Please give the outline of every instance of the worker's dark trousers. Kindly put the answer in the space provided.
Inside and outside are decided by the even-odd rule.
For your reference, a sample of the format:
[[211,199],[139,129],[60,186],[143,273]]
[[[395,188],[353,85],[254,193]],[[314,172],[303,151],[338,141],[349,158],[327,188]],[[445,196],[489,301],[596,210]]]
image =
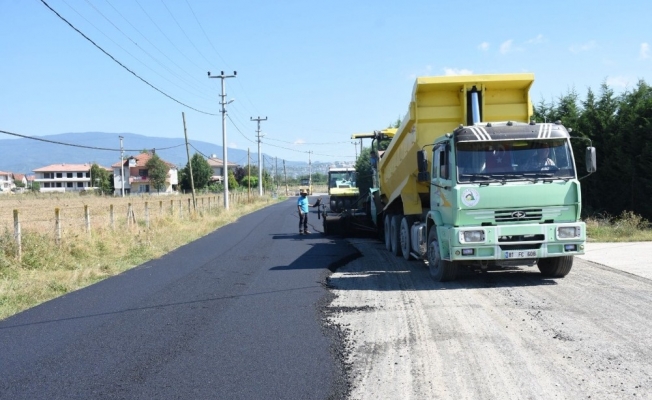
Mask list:
[[300,213],[299,228],[300,233],[304,232],[308,230],[307,226],[308,224],[308,213],[302,213],[304,212]]

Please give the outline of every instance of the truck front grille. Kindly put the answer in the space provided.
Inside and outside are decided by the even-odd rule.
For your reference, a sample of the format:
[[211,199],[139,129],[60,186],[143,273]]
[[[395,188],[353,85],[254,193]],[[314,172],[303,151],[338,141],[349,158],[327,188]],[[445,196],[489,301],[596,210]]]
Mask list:
[[498,210],[494,212],[494,216],[495,222],[499,224],[507,222],[525,222],[542,221],[542,209],[522,209],[518,210]]

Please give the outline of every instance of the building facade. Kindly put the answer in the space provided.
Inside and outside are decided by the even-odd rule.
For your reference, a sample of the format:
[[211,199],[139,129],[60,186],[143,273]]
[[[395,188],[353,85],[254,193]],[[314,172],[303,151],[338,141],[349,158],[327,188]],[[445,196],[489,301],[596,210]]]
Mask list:
[[149,175],[149,171],[146,165],[148,161],[152,158],[153,154],[148,152],[144,152],[136,156],[127,157],[123,162],[118,162],[112,165],[114,185],[115,190],[114,195],[118,196],[125,195],[152,193],[175,193],[178,189],[178,171],[175,165],[164,160],[162,160],[169,168],[165,182],[165,187],[160,190],[156,190],[150,180]]
[[39,184],[41,192],[54,192],[81,191],[86,190],[92,187],[91,182],[91,164],[67,164],[54,164],[33,170],[34,174],[34,181]]

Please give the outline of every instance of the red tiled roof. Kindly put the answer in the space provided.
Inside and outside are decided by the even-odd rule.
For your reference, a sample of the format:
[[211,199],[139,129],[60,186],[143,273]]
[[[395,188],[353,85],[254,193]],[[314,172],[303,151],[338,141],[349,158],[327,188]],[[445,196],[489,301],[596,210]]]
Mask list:
[[[152,158],[152,153],[141,153],[135,156],[131,156],[123,160],[123,162],[118,162],[114,163],[111,167],[116,168],[121,166],[121,164],[125,166],[125,167],[129,167],[129,159],[135,159],[136,163],[135,167],[145,167],[147,162]],[[161,159],[165,164],[172,168],[176,168],[175,165],[165,160]]]
[[62,163],[64,164],[54,164],[39,168],[32,171],[34,172],[85,172],[90,170],[91,166],[90,164],[68,164]]

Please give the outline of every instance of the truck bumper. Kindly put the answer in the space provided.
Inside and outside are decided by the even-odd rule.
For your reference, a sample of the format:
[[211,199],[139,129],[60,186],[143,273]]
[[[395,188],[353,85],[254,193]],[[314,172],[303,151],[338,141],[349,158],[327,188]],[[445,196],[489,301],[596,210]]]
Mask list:
[[586,238],[586,228],[583,222],[569,223],[529,224],[482,227],[463,227],[439,228],[439,237],[443,239],[441,245],[448,248],[442,248],[442,253],[446,259],[453,261],[494,260],[531,260],[550,257],[571,256],[584,254]]

